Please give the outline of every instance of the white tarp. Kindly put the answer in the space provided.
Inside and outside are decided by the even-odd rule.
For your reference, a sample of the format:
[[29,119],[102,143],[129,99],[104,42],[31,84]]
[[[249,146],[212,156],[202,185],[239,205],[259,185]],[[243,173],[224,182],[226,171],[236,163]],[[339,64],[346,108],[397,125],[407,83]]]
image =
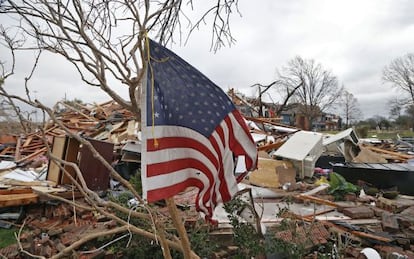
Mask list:
[[305,131],[299,131],[291,136],[274,154],[276,156],[300,161],[304,160],[307,156],[311,154],[312,150],[316,148],[322,148],[322,134],[313,132]]
[[8,173],[3,176],[4,178],[16,180],[20,181],[27,182],[38,180],[39,174],[36,172],[32,170],[26,170],[16,169]]
[[0,170],[4,170],[9,169],[16,167],[16,163],[15,163],[11,161],[0,161]]
[[347,139],[351,140],[354,144],[358,144],[359,141],[357,136],[356,135],[356,134],[352,128],[350,128],[324,139],[323,141],[323,145],[326,146],[333,143],[343,139]]
[[323,149],[322,142],[322,134],[314,132],[304,131],[299,131],[291,136],[273,155],[279,157],[290,159],[293,163],[295,167],[299,170],[299,176],[302,178],[306,176],[310,178],[313,174],[316,162],[322,153]]

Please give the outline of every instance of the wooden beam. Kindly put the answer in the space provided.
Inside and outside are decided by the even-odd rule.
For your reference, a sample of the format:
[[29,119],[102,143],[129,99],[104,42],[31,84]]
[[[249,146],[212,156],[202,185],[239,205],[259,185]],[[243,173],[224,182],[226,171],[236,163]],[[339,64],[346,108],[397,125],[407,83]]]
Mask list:
[[32,192],[32,193],[13,194],[5,195],[0,195],[0,207],[4,207],[17,206],[30,204],[39,202],[38,201],[38,195]]
[[260,146],[258,147],[258,151],[266,151],[274,149],[277,149],[285,143],[285,141],[281,141],[279,142],[273,143],[265,145]]
[[398,152],[388,151],[390,150],[385,150],[380,148],[369,146],[364,146],[374,152],[386,154],[398,157],[402,159],[402,160],[406,160],[414,158],[414,156],[412,155],[403,154]]
[[47,148],[45,147],[41,149],[40,149],[37,151],[27,156],[16,161],[14,162],[19,163],[20,163],[27,160],[32,159],[40,155],[45,152],[46,152]]
[[319,204],[327,205],[335,207],[339,207],[339,205],[334,202],[327,200],[326,200],[319,198],[308,195],[298,194],[300,195],[295,196],[296,198],[304,200],[309,200]]

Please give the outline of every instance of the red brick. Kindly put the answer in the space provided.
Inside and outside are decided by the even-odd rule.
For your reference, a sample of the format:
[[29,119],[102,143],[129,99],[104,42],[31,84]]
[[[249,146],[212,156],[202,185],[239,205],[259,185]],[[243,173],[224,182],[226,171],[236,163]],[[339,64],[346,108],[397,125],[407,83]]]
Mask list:
[[383,230],[389,232],[394,233],[399,231],[399,225],[398,223],[397,216],[389,212],[384,212],[382,215],[381,223],[382,223]]
[[368,207],[364,206],[359,206],[361,207],[350,207],[343,209],[342,213],[347,216],[351,217],[353,219],[369,218],[373,218],[374,217],[374,213],[372,209]]
[[70,205],[65,204],[61,204],[57,206],[56,207],[53,211],[53,217],[63,218],[63,219],[71,217],[73,215],[72,210],[72,208],[68,206]]

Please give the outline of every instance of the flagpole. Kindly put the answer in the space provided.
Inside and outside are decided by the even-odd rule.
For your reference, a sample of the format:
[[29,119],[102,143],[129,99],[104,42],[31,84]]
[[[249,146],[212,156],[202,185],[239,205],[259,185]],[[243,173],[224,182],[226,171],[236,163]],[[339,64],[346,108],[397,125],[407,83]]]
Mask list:
[[191,254],[191,248],[187,233],[182,220],[179,216],[178,213],[176,205],[174,200],[173,197],[172,197],[165,199],[168,208],[174,225],[178,232],[183,250],[184,259],[197,258],[199,257],[192,257]]
[[[148,82],[147,77],[147,71],[145,71],[149,68],[143,65],[143,69],[145,69],[143,74],[142,83],[140,89],[137,89],[138,94],[139,98],[140,108],[141,123],[140,128],[142,135],[141,143],[142,145],[141,159],[144,161],[147,159],[147,155],[145,151],[146,149],[146,143],[147,133],[145,125],[147,125],[147,109],[146,105],[147,95],[147,86]],[[170,248],[167,242],[167,239],[164,232],[164,226],[160,224],[159,220],[157,218],[156,222],[152,222],[156,231],[158,231],[159,238],[162,251],[164,259],[172,259],[171,255]],[[141,176],[146,174],[146,167],[141,165]],[[144,194],[147,188],[144,181],[142,181],[142,190]],[[144,44],[144,53],[148,52],[147,44]],[[145,34],[144,42],[146,43],[149,40]],[[149,64],[149,55],[145,58],[147,58]]]
[[[180,238],[181,245],[183,251],[184,259],[194,259],[199,258],[195,253],[191,251],[191,248],[187,233],[183,223],[178,214],[177,208],[173,196],[165,199],[168,207],[171,218]],[[145,125],[147,125],[147,105],[141,105],[141,132],[143,133],[142,148],[142,150],[146,150],[146,139],[147,129],[144,133],[142,129],[146,128]],[[141,104],[146,104],[147,96],[147,87],[148,81],[146,76],[144,76],[144,83],[142,89],[141,100]],[[149,40],[147,35],[145,35],[145,44],[144,48],[147,55],[148,64],[150,64]],[[141,181],[143,182],[142,187],[143,193],[146,193],[147,188],[148,187],[144,185],[145,181]],[[141,177],[143,173],[146,176],[146,168],[141,166]],[[146,161],[146,152],[142,152],[142,157],[143,161]],[[151,122],[154,123],[154,117]],[[147,66],[146,69],[150,69]],[[153,110],[150,112],[154,112]],[[146,73],[143,74],[146,75]]]

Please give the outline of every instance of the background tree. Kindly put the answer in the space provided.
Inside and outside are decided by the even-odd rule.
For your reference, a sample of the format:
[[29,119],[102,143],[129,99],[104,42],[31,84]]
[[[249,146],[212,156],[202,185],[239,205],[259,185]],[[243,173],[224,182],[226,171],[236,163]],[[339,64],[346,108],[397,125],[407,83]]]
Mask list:
[[[68,0],[44,1],[30,0],[8,1],[0,1],[0,15],[3,22],[7,18],[11,26],[7,28],[1,26],[2,38],[13,54],[16,51],[36,51],[32,72],[25,80],[23,86],[27,96],[16,96],[8,94],[4,85],[0,85],[0,94],[8,99],[18,100],[41,110],[46,114],[70,136],[76,139],[91,150],[105,167],[111,172],[111,176],[122,183],[141,203],[145,204],[131,184],[123,179],[97,151],[88,141],[72,133],[57,120],[52,109],[43,105],[40,101],[31,98],[30,79],[35,73],[39,58],[45,51],[64,58],[68,62],[73,65],[86,85],[99,88],[120,104],[134,113],[139,121],[141,116],[139,107],[140,89],[146,67],[145,40],[148,35],[163,44],[174,41],[175,37],[181,38],[181,33],[187,32],[188,37],[193,30],[206,23],[211,24],[212,35],[211,48],[215,50],[234,41],[230,32],[229,21],[230,15],[237,12],[238,0],[217,0],[211,3],[211,7],[195,21],[188,20],[188,12],[192,11],[193,1],[165,0],[120,1],[112,0],[105,1],[83,0],[76,1]],[[179,237],[167,236],[152,209],[147,205],[144,210],[151,215],[136,212],[126,207],[102,199],[84,185],[81,189],[90,206],[102,214],[111,217],[122,225],[116,230],[120,232],[130,231],[150,239],[156,239],[163,248],[164,257],[171,258],[169,247],[184,252],[184,258],[190,258],[190,252],[179,243]],[[141,229],[124,221],[113,214],[114,210],[148,222],[151,228]],[[128,97],[124,98],[115,90],[114,85],[123,85],[128,93]],[[14,56],[8,75],[12,75],[15,67]],[[50,158],[60,163],[66,163],[49,153]],[[75,167],[80,178],[79,168]],[[89,241],[83,238],[79,241]],[[191,252],[192,257],[197,257]]]
[[278,89],[282,96],[283,101],[282,101],[275,113],[276,116],[279,116],[290,99],[294,94],[298,88],[303,84],[300,83],[295,86],[287,85],[284,80],[277,80],[267,85],[264,85],[257,83],[251,86],[252,87],[258,86],[258,98],[259,112],[259,116],[263,116],[263,109],[262,100],[263,94],[264,94],[270,89],[273,87]]
[[413,105],[409,105],[406,109],[405,111],[405,115],[409,118],[409,123],[408,125],[411,129],[414,128],[414,103]]
[[391,106],[390,111],[391,112],[395,111],[395,114],[392,114],[393,122],[394,126],[398,128],[398,129],[402,129],[407,130],[414,127],[414,105],[403,105],[405,106],[398,105],[398,101],[397,103],[393,103],[393,106]]
[[306,117],[309,122],[309,127],[312,128],[312,123],[315,118],[319,116],[337,101],[342,92],[342,88],[339,87],[337,77],[333,75],[330,71],[324,69],[321,64],[317,64],[313,59],[306,60],[298,56],[288,62],[288,66],[283,69],[283,83],[291,89],[301,85],[294,93],[293,98],[295,101],[301,104],[300,112]]
[[372,120],[375,124],[376,125],[372,125],[373,130],[374,128],[378,130],[387,130],[391,127],[391,123],[386,117],[379,115],[375,115],[372,119]]
[[394,59],[389,65],[384,68],[382,77],[385,82],[390,82],[394,87],[399,89],[408,94],[410,102],[414,105],[414,54],[409,53],[404,56]]
[[[191,11],[191,8],[184,8],[182,0],[148,1],[111,1],[97,2],[92,0],[74,1],[69,0],[47,1],[26,0],[22,1],[9,1],[4,2],[0,8],[0,14],[11,16],[19,21],[14,24],[13,28],[8,28],[13,34],[16,42],[28,39],[19,49],[46,51],[62,56],[76,68],[84,82],[88,85],[101,88],[113,99],[136,114],[139,120],[139,106],[137,102],[137,94],[143,74],[145,63],[142,59],[144,51],[144,41],[147,34],[165,44],[175,39],[173,37],[184,30],[181,26],[184,20],[188,22],[189,32],[199,27],[201,23],[212,16],[213,20],[212,29],[212,48],[217,49],[222,46],[233,41],[229,26],[229,17],[237,7],[237,1],[217,0],[207,12],[202,14],[201,18],[193,23],[187,19],[186,11]],[[126,87],[129,97],[126,101],[114,89],[114,84],[120,84]],[[192,0],[185,3],[192,6]]]
[[257,83],[251,86],[252,87],[258,87],[258,97],[257,97],[259,109],[259,117],[262,116],[264,116],[263,109],[262,100],[263,94],[265,94],[270,88],[278,83],[277,81],[273,81],[273,82],[267,85],[262,85],[264,84]]
[[395,120],[396,119],[401,116],[401,114],[405,105],[406,105],[406,102],[401,100],[398,98],[393,98],[388,101],[388,105],[390,108],[389,112],[390,118]]
[[14,74],[15,54],[13,50],[16,44],[6,33],[0,25],[0,34],[2,39],[1,44],[5,46],[10,49],[11,59],[12,60],[10,69],[6,67],[4,62],[0,60],[0,123],[2,124],[0,132],[7,133],[15,133],[19,132],[27,133],[31,131],[34,126],[32,124],[31,115],[36,111],[22,111],[16,103],[14,99],[10,97],[4,87],[5,81]]
[[395,126],[399,128],[399,129],[403,129],[407,130],[411,128],[413,128],[413,122],[412,117],[408,115],[402,114],[394,120],[394,122]]
[[392,124],[388,119],[384,117],[379,115],[376,115],[374,116],[358,122],[358,126],[366,126],[370,129],[372,130],[374,129],[381,130],[390,128],[392,125]]
[[345,127],[347,128],[352,124],[356,122],[356,120],[360,119],[362,115],[357,98],[355,98],[353,94],[346,90],[344,90],[340,98],[339,104],[341,105],[342,113],[343,118],[344,116],[345,123]]

